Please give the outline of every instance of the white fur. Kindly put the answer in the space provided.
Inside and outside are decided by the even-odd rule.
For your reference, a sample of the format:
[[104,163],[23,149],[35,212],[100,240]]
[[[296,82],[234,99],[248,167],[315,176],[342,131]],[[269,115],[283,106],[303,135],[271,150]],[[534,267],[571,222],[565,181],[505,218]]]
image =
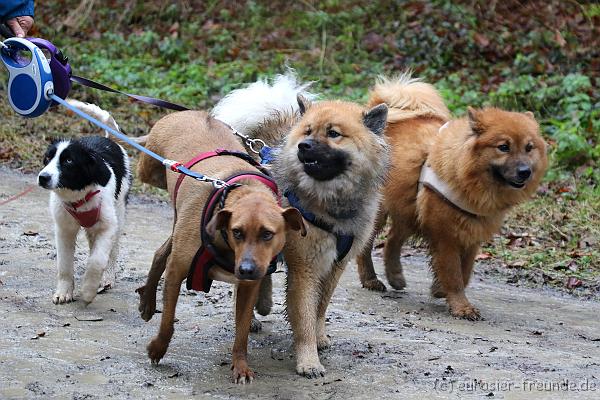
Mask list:
[[314,100],[316,95],[306,90],[311,83],[302,84],[298,82],[293,72],[290,71],[284,75],[277,75],[270,85],[267,79],[260,80],[251,84],[245,88],[232,91],[217,104],[212,111],[212,116],[227,123],[240,132],[247,133],[274,113],[282,111],[298,111],[297,96],[300,94],[308,100]]
[[[52,299],[55,304],[70,302],[74,299],[73,295],[74,287],[74,256],[77,234],[82,229],[86,232],[90,251],[81,290],[81,298],[85,303],[89,303],[95,298],[98,288],[103,285],[102,279],[107,269],[111,270],[116,262],[119,246],[118,241],[124,226],[126,199],[130,186],[129,160],[125,150],[121,148],[126,171],[121,183],[121,187],[118,198],[115,200],[116,177],[109,165],[105,164],[111,172],[111,177],[106,186],[92,184],[81,190],[77,191],[56,187],[60,173],[58,162],[61,153],[69,144],[69,140],[59,143],[54,157],[40,173],[47,173],[51,175],[50,211],[55,223],[55,235],[57,250],[57,287]],[[100,189],[100,193],[81,206],[77,211],[87,211],[96,207],[101,203],[100,219],[95,225],[89,228],[82,228],[79,224],[64,208],[65,203],[72,203],[84,198],[86,194]],[[112,283],[115,272],[111,272],[112,276],[104,279],[106,283]]]
[[[71,99],[65,100],[72,106],[99,120],[99,121],[120,132],[120,128],[112,116],[108,111],[102,109],[98,106],[94,104],[86,103],[77,100]],[[109,137],[109,133],[105,131],[105,137]]]

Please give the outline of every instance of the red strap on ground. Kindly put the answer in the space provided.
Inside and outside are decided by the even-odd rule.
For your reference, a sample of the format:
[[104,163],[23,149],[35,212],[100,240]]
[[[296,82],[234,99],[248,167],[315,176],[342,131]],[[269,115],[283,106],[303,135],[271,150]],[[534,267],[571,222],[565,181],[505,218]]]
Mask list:
[[26,189],[20,193],[17,194],[5,200],[1,201],[0,202],[0,206],[2,206],[10,202],[18,199],[26,195],[33,190],[36,186],[32,185],[33,186],[30,186]]

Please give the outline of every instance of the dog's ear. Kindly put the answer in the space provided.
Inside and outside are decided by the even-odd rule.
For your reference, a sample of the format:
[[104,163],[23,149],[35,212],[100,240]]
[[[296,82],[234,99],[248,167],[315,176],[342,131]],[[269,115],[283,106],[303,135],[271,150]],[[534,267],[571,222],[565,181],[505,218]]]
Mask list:
[[372,108],[367,112],[363,114],[363,122],[366,127],[370,130],[377,135],[383,134],[386,126],[387,118],[388,108],[386,104],[382,103]]
[[299,108],[299,111],[301,116],[305,114],[306,110],[310,107],[311,104],[310,101],[300,94],[297,95],[297,100]]
[[289,207],[283,211],[282,215],[286,222],[286,228],[294,230],[299,231],[303,237],[306,236],[307,233],[303,218],[301,214],[297,209],[293,207]]
[[223,209],[213,216],[206,226],[206,230],[209,236],[214,238],[217,230],[225,229],[228,225],[232,214],[228,209]]
[[467,110],[469,125],[473,133],[478,136],[485,132],[485,128],[484,124],[480,121],[480,112],[474,108],[469,106]]

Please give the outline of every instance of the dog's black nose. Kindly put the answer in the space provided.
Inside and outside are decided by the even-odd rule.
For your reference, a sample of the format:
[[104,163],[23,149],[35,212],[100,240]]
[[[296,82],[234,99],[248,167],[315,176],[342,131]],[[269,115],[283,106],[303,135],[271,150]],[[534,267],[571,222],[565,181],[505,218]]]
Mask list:
[[530,177],[531,173],[531,169],[529,166],[525,165],[522,165],[517,167],[517,174],[518,178],[522,181],[524,181]]
[[254,276],[256,271],[256,267],[255,263],[249,260],[244,260],[240,265],[239,270],[240,278],[245,279],[252,279]]
[[44,188],[47,187],[51,179],[51,178],[50,174],[45,173],[41,173],[38,177],[38,182],[39,186],[44,187]]
[[312,149],[314,145],[314,141],[312,139],[308,139],[299,143],[298,146],[299,150],[306,151],[310,150]]

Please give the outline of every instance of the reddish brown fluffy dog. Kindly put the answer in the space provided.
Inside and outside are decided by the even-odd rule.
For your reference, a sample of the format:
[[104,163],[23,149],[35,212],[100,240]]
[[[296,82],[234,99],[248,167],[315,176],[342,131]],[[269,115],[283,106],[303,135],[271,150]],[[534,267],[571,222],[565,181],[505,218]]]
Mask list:
[[[532,113],[509,112],[494,108],[477,110],[469,108],[468,116],[448,123],[449,113],[437,91],[431,86],[404,75],[397,80],[384,80],[372,90],[370,104],[386,103],[389,108],[386,135],[392,147],[392,166],[384,192],[384,199],[378,223],[378,230],[382,229],[389,215],[391,224],[384,252],[386,277],[392,288],[401,289],[406,285],[399,256],[403,244],[412,234],[419,234],[428,242],[431,254],[434,279],[431,290],[433,296],[446,298],[452,315],[473,320],[480,319],[480,312],[468,300],[465,293],[480,244],[499,231],[506,213],[514,206],[529,199],[535,192],[547,167],[546,147]],[[378,280],[374,271],[371,256],[372,246],[368,246],[357,259],[360,278],[364,287],[374,290],[385,290],[385,286]],[[424,164],[429,175],[422,175]]]
[[[251,322],[261,283],[267,282],[270,290],[270,276],[264,277],[269,265],[275,256],[281,252],[286,242],[286,233],[290,230],[301,231],[302,235],[306,234],[302,216],[295,208],[282,209],[270,189],[261,182],[249,179],[243,182],[241,187],[231,190],[225,201],[223,209],[215,213],[207,226],[207,232],[214,237],[214,244],[223,256],[235,261],[234,275],[215,265],[209,271],[209,278],[236,284],[235,326],[236,332],[232,355],[233,380],[239,384],[253,380],[254,374],[247,365],[247,343]],[[159,279],[166,269],[163,293],[163,308],[159,332],[148,345],[148,357],[156,364],[165,355],[174,331],[175,310],[182,281],[187,277],[191,263],[201,243],[199,228],[204,207],[212,189],[211,185],[186,178],[181,185],[177,196],[176,213],[172,236],[156,251],[145,287],[139,288],[140,302],[139,309],[144,320],[148,321],[156,311],[156,292]],[[243,148],[224,124],[199,111],[187,111],[168,115],[156,123],[147,138],[146,147],[172,160],[188,161],[198,154],[220,148],[243,152]],[[191,168],[206,175],[223,179],[240,172],[259,172],[256,168],[239,158],[231,156],[222,156],[203,160]],[[142,153],[138,166],[138,173],[141,181],[168,190],[172,198],[178,174],[167,173],[164,165]],[[214,232],[224,230],[231,248]],[[271,309],[269,304],[262,313],[268,313]],[[245,270],[240,273],[241,264]]]

